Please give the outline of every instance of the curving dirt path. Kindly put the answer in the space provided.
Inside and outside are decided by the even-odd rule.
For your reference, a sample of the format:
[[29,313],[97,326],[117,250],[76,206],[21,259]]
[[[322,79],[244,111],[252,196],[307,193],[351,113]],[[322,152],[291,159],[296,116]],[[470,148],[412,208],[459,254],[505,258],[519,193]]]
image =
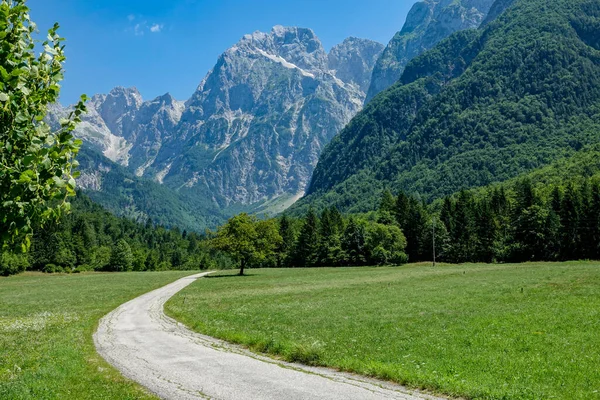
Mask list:
[[282,362],[257,355],[237,346],[192,332],[163,313],[163,306],[168,299],[197,279],[203,277],[208,273],[187,277],[135,299],[121,306],[103,318],[93,339],[99,353],[125,376],[139,383],[163,399],[211,399],[236,400],[283,399],[287,400],[306,399],[349,400],[396,399],[409,400],[426,399],[433,400],[437,398],[387,383],[323,368],[316,368]]

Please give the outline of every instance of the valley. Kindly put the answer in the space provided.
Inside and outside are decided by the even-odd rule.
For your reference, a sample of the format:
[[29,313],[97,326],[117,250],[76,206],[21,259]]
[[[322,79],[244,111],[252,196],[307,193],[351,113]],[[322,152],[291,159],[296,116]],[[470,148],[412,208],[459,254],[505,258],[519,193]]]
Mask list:
[[[266,0],[264,7],[239,0],[228,3],[183,0],[62,4],[59,0],[0,0],[0,399],[282,399],[600,399],[598,308],[600,301],[600,47],[600,1],[591,0],[425,0],[385,4],[351,0],[304,4]],[[97,92],[70,105],[75,88]]]
[[[84,140],[84,151],[102,154],[108,158],[82,167],[81,185],[93,199],[125,216],[141,219],[148,218],[185,229],[198,230],[213,228],[238,212],[281,212],[318,185],[318,175],[311,187],[312,175],[322,152],[343,127],[363,108],[363,103],[389,87],[399,78],[410,60],[431,48],[454,32],[478,27],[492,6],[490,0],[461,3],[429,1],[415,3],[404,26],[386,47],[373,41],[351,37],[326,52],[318,37],[311,29],[277,26],[270,32],[257,32],[247,35],[220,56],[215,66],[202,81],[193,96],[186,101],[177,101],[169,94],[145,102],[137,89],[117,87],[108,94],[95,95],[88,104],[88,112],[75,134]],[[142,186],[158,200],[164,197],[159,186],[167,187],[177,209],[188,208],[194,217],[175,216],[168,210],[160,212],[139,203],[140,195],[126,189],[132,186]],[[50,119],[55,125],[68,109],[57,106],[51,109]],[[121,182],[105,175],[119,169],[129,176]],[[101,184],[104,180],[112,181],[111,185]],[[115,207],[117,201],[128,206]]]
[[253,350],[286,360],[337,368],[459,398],[484,399],[563,398],[582,399],[597,398],[598,373],[595,362],[598,350],[597,320],[599,264],[592,262],[550,264],[444,265],[419,264],[396,268],[371,268],[256,270],[244,279],[228,278],[223,274],[197,281],[167,303],[165,311],[195,331],[243,345]]

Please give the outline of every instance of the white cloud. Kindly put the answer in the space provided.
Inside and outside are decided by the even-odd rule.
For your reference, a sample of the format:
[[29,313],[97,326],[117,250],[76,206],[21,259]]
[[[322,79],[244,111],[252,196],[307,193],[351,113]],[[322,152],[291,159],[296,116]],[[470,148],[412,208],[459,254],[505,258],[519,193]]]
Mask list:
[[139,23],[135,25],[133,30],[135,35],[138,36],[143,36],[145,32],[146,26],[145,26],[142,24]]
[[150,28],[150,32],[155,33],[160,33],[162,31],[163,27],[163,25],[161,24],[153,24]]
[[149,24],[148,21],[139,19],[138,17],[132,14],[128,16],[129,26],[125,30],[125,32],[133,33],[136,36],[143,36],[147,33],[151,33],[156,34],[162,32],[164,28],[164,24],[156,23]]

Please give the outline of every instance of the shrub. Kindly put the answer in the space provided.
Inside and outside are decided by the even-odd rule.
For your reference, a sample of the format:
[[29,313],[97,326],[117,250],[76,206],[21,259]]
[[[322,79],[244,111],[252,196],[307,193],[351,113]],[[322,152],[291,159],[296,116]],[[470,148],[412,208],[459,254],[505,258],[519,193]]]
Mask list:
[[58,266],[54,264],[48,264],[43,268],[43,272],[48,273],[64,273],[65,271],[63,267],[62,266]]
[[26,256],[22,254],[15,254],[7,252],[3,252],[0,257],[0,275],[5,276],[13,275],[21,273],[25,271],[30,265],[28,260]]

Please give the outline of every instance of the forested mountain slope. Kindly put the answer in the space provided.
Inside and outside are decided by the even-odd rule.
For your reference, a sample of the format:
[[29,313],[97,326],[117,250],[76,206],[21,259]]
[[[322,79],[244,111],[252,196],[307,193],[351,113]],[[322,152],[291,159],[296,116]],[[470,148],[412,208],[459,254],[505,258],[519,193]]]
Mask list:
[[597,143],[600,137],[600,3],[592,0],[560,0],[549,2],[538,0],[516,0],[512,5],[505,0],[498,0],[494,6],[497,11],[509,7],[493,21],[488,21],[480,29],[456,33],[410,63],[397,84],[374,99],[326,148],[314,174],[309,193],[301,204],[334,204],[347,211],[360,211],[372,208],[378,195],[384,187],[418,193],[425,199],[432,199],[453,193],[463,188],[475,187],[506,180],[575,153],[587,145]]
[[414,57],[418,56],[455,32],[479,27],[490,9],[494,0],[423,0],[415,3],[409,12],[404,26],[391,40],[379,58],[374,68],[366,100],[368,102],[379,93],[393,85],[401,76],[406,66]]
[[191,231],[202,232],[202,228],[216,226],[227,218],[210,201],[205,198],[190,195],[185,191],[174,191],[153,181],[135,176],[131,171],[113,162],[94,150],[84,147],[77,158],[80,164],[81,177],[77,180],[79,187],[85,188],[85,194],[109,211],[116,215],[126,217],[144,223],[149,219],[155,223],[168,227],[176,227]]

